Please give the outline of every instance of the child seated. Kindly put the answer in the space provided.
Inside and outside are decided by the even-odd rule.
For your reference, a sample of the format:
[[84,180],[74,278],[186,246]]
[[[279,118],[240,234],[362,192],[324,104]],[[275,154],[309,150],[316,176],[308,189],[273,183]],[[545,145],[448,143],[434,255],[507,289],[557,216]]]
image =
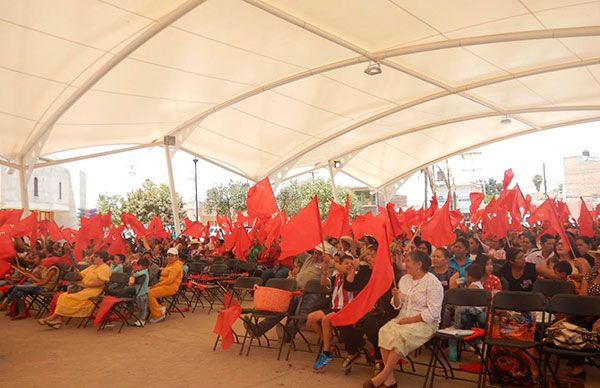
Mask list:
[[317,361],[313,364],[313,369],[320,370],[333,359],[331,352],[332,326],[330,318],[338,311],[353,299],[353,293],[343,289],[344,281],[347,275],[355,271],[352,257],[348,255],[341,255],[338,262],[334,262],[334,266],[337,271],[332,277],[328,278],[329,260],[324,257],[322,264],[321,284],[332,288],[331,306],[323,310],[318,310],[310,313],[307,318],[307,326],[313,328],[321,338],[323,343],[322,352],[318,357]]
[[110,263],[111,274],[112,273],[123,273],[123,263],[125,260],[125,256],[121,254],[118,254],[114,255]]
[[571,264],[567,261],[559,261],[554,265],[553,269],[556,276],[559,280],[571,282],[573,285],[575,293],[579,294],[579,288],[578,283],[569,278],[572,273],[572,268]]
[[139,308],[139,320],[134,323],[137,327],[143,327],[145,323],[148,313],[148,289],[149,279],[148,268],[150,265],[150,261],[146,258],[140,258],[134,265],[134,271],[129,279],[129,285],[135,287],[136,293],[136,301]]
[[[486,326],[486,312],[484,308],[471,306],[460,306],[455,309],[454,326],[459,329],[470,329],[477,323],[481,326]],[[468,288],[477,289],[484,289],[481,280],[484,275],[484,268],[480,265],[475,263],[467,267],[466,271]],[[449,340],[449,352],[448,359],[451,361],[458,361],[457,340]]]

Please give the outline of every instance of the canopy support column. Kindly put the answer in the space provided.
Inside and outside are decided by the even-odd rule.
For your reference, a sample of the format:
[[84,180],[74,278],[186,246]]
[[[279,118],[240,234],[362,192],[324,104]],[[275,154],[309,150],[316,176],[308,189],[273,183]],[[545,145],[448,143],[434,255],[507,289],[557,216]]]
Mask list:
[[169,185],[171,198],[173,218],[176,234],[178,237],[181,233],[181,228],[179,216],[179,205],[175,189],[173,172],[172,167],[172,159],[170,149],[168,145],[164,145],[169,179]]
[[30,213],[29,200],[27,189],[28,176],[27,175],[27,169],[24,163],[24,158],[21,158],[20,162],[19,171],[19,178],[20,194],[21,204],[23,211],[23,217],[27,217]]
[[332,165],[332,161],[331,160],[328,162],[329,174],[330,178],[330,182],[332,190],[333,197],[335,201],[335,202],[339,203],[338,200],[337,191],[334,180],[334,174]]

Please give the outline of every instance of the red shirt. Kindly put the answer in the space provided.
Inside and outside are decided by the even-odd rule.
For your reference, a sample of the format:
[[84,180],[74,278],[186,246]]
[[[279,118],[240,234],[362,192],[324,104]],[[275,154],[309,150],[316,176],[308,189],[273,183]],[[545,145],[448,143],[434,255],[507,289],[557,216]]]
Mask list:
[[482,284],[485,290],[487,290],[491,292],[494,291],[501,291],[502,289],[502,285],[500,279],[496,276],[492,274],[489,274],[482,282]]

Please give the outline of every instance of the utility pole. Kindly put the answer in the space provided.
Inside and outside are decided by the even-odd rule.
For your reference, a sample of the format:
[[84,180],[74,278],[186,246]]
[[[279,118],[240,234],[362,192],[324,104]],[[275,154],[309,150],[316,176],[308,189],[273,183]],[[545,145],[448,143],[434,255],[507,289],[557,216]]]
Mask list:
[[194,165],[194,174],[195,194],[195,211],[196,221],[200,220],[199,219],[198,195],[197,174],[197,167],[198,159],[194,157],[193,161]]
[[543,162],[543,177],[544,189],[544,193],[546,198],[548,197],[547,190],[546,170],[545,166],[545,162]]

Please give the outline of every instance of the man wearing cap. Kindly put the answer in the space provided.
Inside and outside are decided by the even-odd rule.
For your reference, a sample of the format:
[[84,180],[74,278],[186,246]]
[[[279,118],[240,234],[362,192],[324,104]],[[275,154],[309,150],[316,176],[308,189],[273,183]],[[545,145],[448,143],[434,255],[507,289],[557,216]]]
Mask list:
[[173,247],[168,249],[166,258],[167,262],[166,266],[161,269],[160,279],[158,283],[149,289],[148,294],[148,302],[150,313],[150,323],[156,323],[165,320],[166,308],[158,303],[157,298],[174,295],[178,292],[182,280],[183,272],[182,264],[178,257],[178,249]]

